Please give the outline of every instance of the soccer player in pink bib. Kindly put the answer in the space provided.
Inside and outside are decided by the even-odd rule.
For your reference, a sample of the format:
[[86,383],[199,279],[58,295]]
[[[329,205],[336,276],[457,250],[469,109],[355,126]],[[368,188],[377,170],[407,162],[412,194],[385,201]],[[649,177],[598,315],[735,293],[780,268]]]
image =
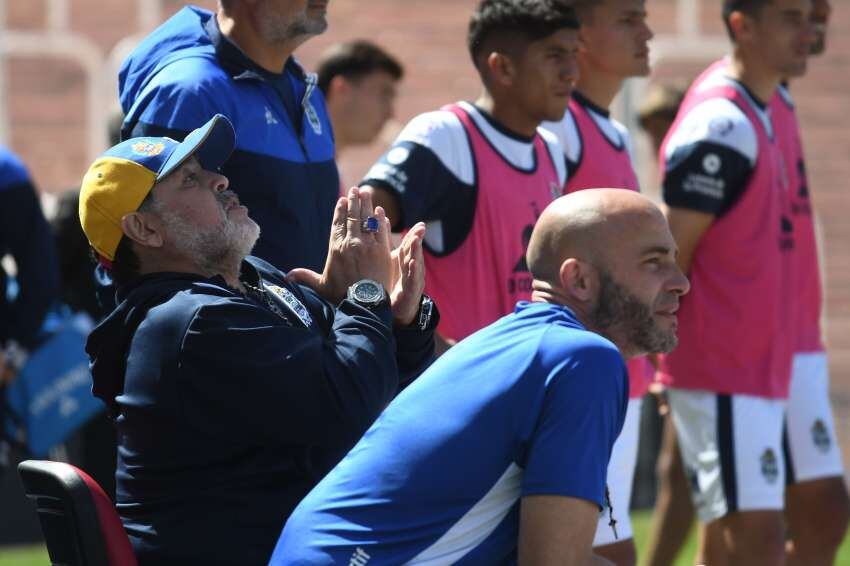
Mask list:
[[672,413],[697,513],[702,523],[701,559],[711,565],[773,565],[785,563],[784,489],[786,472],[782,446],[786,401],[788,397],[792,357],[797,341],[797,310],[787,298],[798,290],[790,274],[796,260],[797,235],[792,210],[791,190],[778,131],[768,107],[782,79],[804,73],[810,48],[815,39],[810,21],[811,0],[723,0],[723,16],[734,45],[732,57],[712,65],[693,83],[661,150],[664,173],[663,190],[671,228],[680,248],[680,266],[689,273],[693,288],[679,312],[680,346],[662,362]]
[[394,143],[367,174],[361,185],[373,194],[374,202],[384,207],[396,230],[403,230],[422,220],[429,224],[425,245],[427,292],[441,307],[441,321],[438,330],[446,347],[513,311],[517,301],[530,299],[532,278],[524,256],[535,221],[548,204],[562,194],[567,174],[562,151],[554,135],[538,127],[543,120],[557,120],[564,114],[577,74],[577,19],[570,2],[559,0],[481,0],[472,17],[467,42],[475,68],[481,76],[483,92],[474,103],[460,102],[417,116],[404,129]]
[[[567,192],[600,187],[641,190],[632,162],[630,137],[626,128],[610,116],[610,107],[626,78],[649,75],[649,41],[653,35],[646,22],[645,0],[579,0],[574,3],[581,25],[579,33],[582,44],[578,57],[580,76],[566,113],[559,122],[545,123],[544,127],[557,135],[565,151],[568,170]],[[641,401],[654,374],[654,368],[645,356],[629,360],[630,399],[625,424],[614,448],[608,470],[608,482],[612,505],[620,510],[616,535],[602,513],[594,541],[594,551],[621,566],[636,564],[636,554],[628,513],[637,454]]]
[[[791,275],[795,287],[788,302],[796,310],[796,337],[785,425],[784,445],[786,468],[785,514],[790,542],[788,549],[788,564],[820,566],[831,565],[847,529],[850,504],[843,478],[844,471],[830,404],[828,364],[820,324],[822,302],[820,272],[815,225],[801,136],[794,103],[787,85],[780,85],[770,103],[770,110],[787,170],[795,237]],[[815,25],[817,39],[812,47],[812,54],[820,54],[825,48],[825,29],[831,9],[828,0],[814,0],[811,20]]]

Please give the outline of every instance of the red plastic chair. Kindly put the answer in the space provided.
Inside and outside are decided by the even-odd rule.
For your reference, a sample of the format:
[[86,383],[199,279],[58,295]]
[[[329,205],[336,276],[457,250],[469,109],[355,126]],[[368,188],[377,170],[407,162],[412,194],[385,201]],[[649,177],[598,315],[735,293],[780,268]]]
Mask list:
[[26,495],[34,501],[52,564],[75,566],[138,566],[126,533],[111,500],[97,483],[85,472],[71,465],[59,462],[28,460],[18,464],[18,470]]

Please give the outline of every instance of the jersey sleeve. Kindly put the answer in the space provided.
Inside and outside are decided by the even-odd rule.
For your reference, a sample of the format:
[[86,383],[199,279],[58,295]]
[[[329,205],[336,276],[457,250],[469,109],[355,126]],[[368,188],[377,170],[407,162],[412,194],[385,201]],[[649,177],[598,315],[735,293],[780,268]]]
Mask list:
[[394,225],[394,229],[407,228],[420,221],[429,222],[439,221],[450,224],[461,222],[474,213],[475,199],[475,172],[470,147],[463,126],[454,114],[444,111],[437,111],[418,116],[408,124],[391,147],[367,173],[361,184],[383,188],[397,197],[402,215]]
[[664,153],[665,163],[662,187],[664,201],[668,206],[688,209],[720,216],[733,206],[744,190],[754,169],[758,152],[758,143],[755,131],[748,118],[733,102],[723,99],[705,101],[694,107],[680,123],[668,142]]
[[610,344],[599,340],[569,354],[566,360],[550,375],[541,414],[528,449],[521,495],[554,495],[581,498],[603,506],[608,463],[614,443],[623,425],[627,403],[628,382],[624,363],[618,351]]

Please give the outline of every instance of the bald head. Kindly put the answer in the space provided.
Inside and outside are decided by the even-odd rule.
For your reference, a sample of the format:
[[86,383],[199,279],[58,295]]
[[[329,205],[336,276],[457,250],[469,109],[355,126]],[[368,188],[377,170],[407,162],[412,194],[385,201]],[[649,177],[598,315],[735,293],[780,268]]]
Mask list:
[[536,223],[527,251],[527,260],[530,271],[535,279],[557,285],[561,266],[568,258],[575,258],[602,267],[608,266],[609,250],[647,222],[666,222],[660,210],[647,198],[634,191],[619,189],[590,189],[580,191],[558,198],[546,208]]
[[534,228],[527,252],[527,263],[534,278],[532,284],[532,300],[567,306],[586,328],[611,340],[626,358],[650,352],[669,352],[676,344],[676,314],[680,296],[688,292],[689,284],[676,262],[677,248],[664,215],[650,200],[636,192],[623,189],[588,189],[559,198],[546,208]]

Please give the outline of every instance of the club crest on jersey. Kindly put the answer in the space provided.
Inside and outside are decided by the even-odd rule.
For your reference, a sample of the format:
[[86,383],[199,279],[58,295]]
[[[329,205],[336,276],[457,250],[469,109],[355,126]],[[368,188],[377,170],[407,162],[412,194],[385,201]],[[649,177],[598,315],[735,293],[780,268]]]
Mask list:
[[709,126],[709,130],[714,134],[720,137],[724,137],[734,130],[734,123],[729,118],[719,117],[710,121]]
[[312,318],[309,312],[303,303],[292,293],[286,288],[275,285],[263,283],[265,288],[281,300],[287,306],[289,310],[299,318],[304,325],[308,327],[312,325]]
[[150,157],[158,155],[163,151],[165,147],[163,143],[159,142],[145,141],[141,141],[134,143],[131,147],[134,154]]
[[832,443],[828,430],[825,424],[821,419],[817,419],[814,423],[811,429],[811,433],[813,442],[820,452],[825,453],[829,451]]
[[410,152],[407,147],[399,146],[394,148],[387,152],[386,156],[386,160],[388,164],[394,165],[398,165],[406,161],[409,156]]
[[769,484],[773,484],[777,481],[779,474],[779,470],[777,457],[772,448],[767,448],[760,458],[761,472],[765,479]]
[[713,153],[708,153],[703,160],[703,167],[706,173],[710,175],[716,175],[720,170],[722,166],[722,160],[717,154]]

